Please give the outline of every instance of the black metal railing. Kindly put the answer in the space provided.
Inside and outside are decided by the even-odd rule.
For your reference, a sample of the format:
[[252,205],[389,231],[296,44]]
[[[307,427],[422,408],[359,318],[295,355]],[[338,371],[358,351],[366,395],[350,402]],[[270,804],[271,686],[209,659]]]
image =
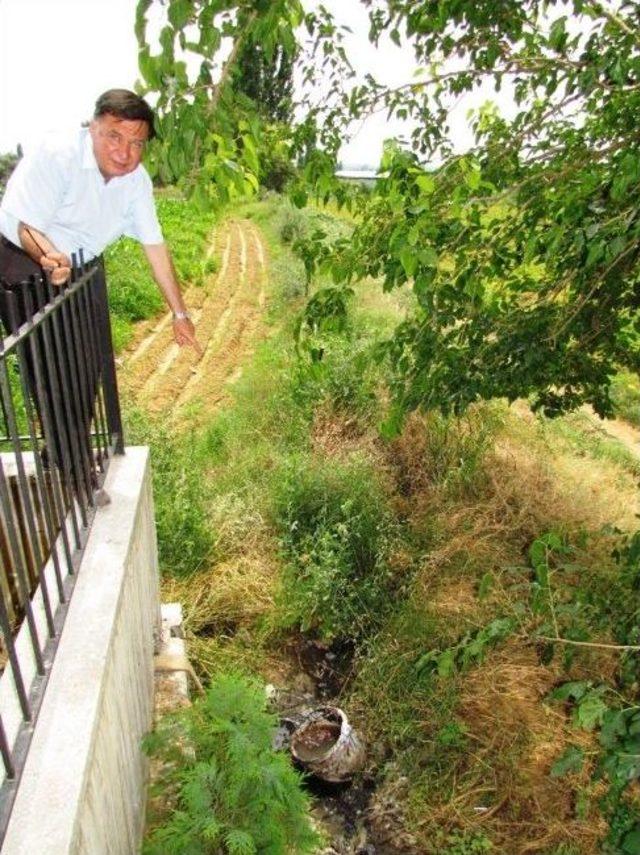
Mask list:
[[109,500],[102,487],[111,456],[124,451],[103,264],[75,265],[70,282],[57,289],[45,278],[34,279],[0,291],[0,313],[5,335],[0,340],[0,629],[2,645],[0,652],[0,749],[5,775],[0,792],[0,839],[6,826],[66,612],[80,560],[97,506]]

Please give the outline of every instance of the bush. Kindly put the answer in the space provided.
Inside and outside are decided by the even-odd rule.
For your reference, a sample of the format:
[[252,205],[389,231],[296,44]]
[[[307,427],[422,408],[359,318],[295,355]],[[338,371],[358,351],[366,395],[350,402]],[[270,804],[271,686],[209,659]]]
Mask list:
[[291,245],[305,237],[307,229],[305,217],[302,212],[295,208],[288,206],[283,208],[280,220],[279,231],[280,240],[285,244]]
[[13,171],[19,160],[19,155],[12,153],[6,153],[4,154],[0,154],[0,196],[3,194],[7,183]]
[[328,402],[334,412],[342,414],[352,420],[359,419],[363,425],[374,421],[379,407],[377,393],[381,378],[381,371],[372,356],[375,345],[371,343],[371,337],[332,334],[314,336],[311,344],[305,341],[305,347],[309,346],[322,353],[322,359],[315,361],[304,358],[298,361],[293,379],[293,393],[295,401],[304,406],[315,406]]
[[265,712],[265,692],[258,684],[237,675],[219,675],[203,698],[182,714],[181,719],[187,751],[176,740],[175,719],[167,721],[161,731],[146,740],[146,749],[164,759],[165,780],[161,782],[164,792],[177,792],[177,807],[168,821],[151,832],[142,851],[147,855],[253,855],[259,853],[303,855],[316,850],[320,841],[310,824],[307,798],[301,788],[301,779],[291,766],[287,756],[272,749],[272,735],[276,726],[276,717]]
[[276,488],[275,517],[285,561],[280,600],[284,625],[299,627],[303,631],[314,630],[324,638],[345,637],[357,640],[369,634],[386,613],[391,601],[392,574],[388,561],[393,534],[392,522],[384,494],[370,465],[357,460],[346,465],[299,460],[285,469]]
[[621,371],[612,379],[611,394],[616,415],[628,421],[636,427],[640,427],[640,385],[637,375],[626,371]]

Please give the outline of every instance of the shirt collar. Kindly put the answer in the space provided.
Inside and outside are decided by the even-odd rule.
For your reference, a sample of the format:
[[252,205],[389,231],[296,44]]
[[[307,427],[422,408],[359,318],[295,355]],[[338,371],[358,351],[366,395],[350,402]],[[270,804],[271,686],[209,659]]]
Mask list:
[[98,165],[94,155],[92,139],[89,130],[85,129],[83,132],[84,137],[83,141],[82,158],[82,169],[99,171]]

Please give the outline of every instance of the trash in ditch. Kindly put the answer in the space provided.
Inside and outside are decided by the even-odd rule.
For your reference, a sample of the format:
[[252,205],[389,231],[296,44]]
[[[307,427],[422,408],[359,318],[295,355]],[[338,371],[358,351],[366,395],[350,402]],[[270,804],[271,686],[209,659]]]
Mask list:
[[341,783],[349,780],[363,766],[365,757],[364,745],[349,723],[346,715],[341,709],[331,706],[323,706],[312,711],[292,734],[290,740],[290,750],[295,760],[307,771],[322,780],[332,783]]

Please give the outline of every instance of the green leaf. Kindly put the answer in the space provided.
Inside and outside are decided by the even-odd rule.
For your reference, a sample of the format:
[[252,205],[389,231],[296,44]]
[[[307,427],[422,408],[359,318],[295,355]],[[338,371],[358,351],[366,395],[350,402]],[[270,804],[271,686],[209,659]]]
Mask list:
[[579,702],[577,707],[574,712],[574,722],[583,729],[590,731],[602,723],[604,716],[608,709],[607,704],[603,701],[600,690],[593,690],[585,695]]
[[563,49],[567,39],[566,26],[566,16],[563,16],[554,21],[550,29],[549,38],[549,44],[554,50],[559,51]]
[[622,851],[628,855],[637,855],[640,851],[640,823],[637,823],[634,829],[633,829],[625,835],[622,841]]
[[136,13],[134,30],[139,46],[141,47],[145,44],[146,21],[146,13],[154,0],[139,0],[136,9]]
[[229,855],[254,855],[258,852],[254,839],[252,835],[247,832],[236,829],[229,832],[225,835],[225,842]]
[[548,697],[552,700],[564,701],[571,699],[578,701],[582,698],[591,685],[585,681],[571,681],[560,686],[551,692]]
[[144,48],[139,52],[138,61],[140,70],[147,84],[153,89],[159,89],[161,85],[161,78],[157,61],[151,56],[148,48]]
[[193,6],[191,0],[171,0],[168,10],[168,18],[173,27],[177,30],[182,30],[189,22],[192,14]]
[[626,719],[624,711],[620,710],[607,710],[603,717],[602,728],[600,734],[600,744],[605,748],[613,748],[618,741],[620,736],[626,732]]
[[578,772],[582,769],[585,757],[583,750],[577,746],[571,745],[565,750],[562,756],[555,761],[551,768],[551,777],[562,777],[567,774]]
[[429,673],[437,669],[441,655],[441,651],[437,650],[432,650],[422,655],[416,663],[415,667],[416,671],[419,675],[425,672]]
[[437,268],[439,260],[439,256],[436,250],[430,246],[423,246],[418,253],[418,259],[421,264],[427,267]]
[[481,182],[481,173],[480,168],[474,167],[465,172],[464,179],[465,183],[470,189],[474,191],[479,189]]
[[436,186],[434,178],[430,175],[425,173],[426,174],[419,175],[416,179],[416,183],[422,192],[427,195],[431,195],[435,190]]
[[478,598],[481,602],[488,596],[493,587],[494,583],[494,575],[490,572],[488,572],[483,575],[478,588]]
[[531,545],[529,549],[529,555],[530,561],[533,567],[536,568],[541,565],[546,564],[547,558],[547,544],[542,540],[537,538]]
[[456,673],[455,656],[455,652],[451,649],[447,649],[438,657],[438,675],[442,677],[449,677]]
[[418,266],[418,256],[412,248],[406,248],[401,251],[399,255],[400,261],[405,272],[408,278],[413,276]]

